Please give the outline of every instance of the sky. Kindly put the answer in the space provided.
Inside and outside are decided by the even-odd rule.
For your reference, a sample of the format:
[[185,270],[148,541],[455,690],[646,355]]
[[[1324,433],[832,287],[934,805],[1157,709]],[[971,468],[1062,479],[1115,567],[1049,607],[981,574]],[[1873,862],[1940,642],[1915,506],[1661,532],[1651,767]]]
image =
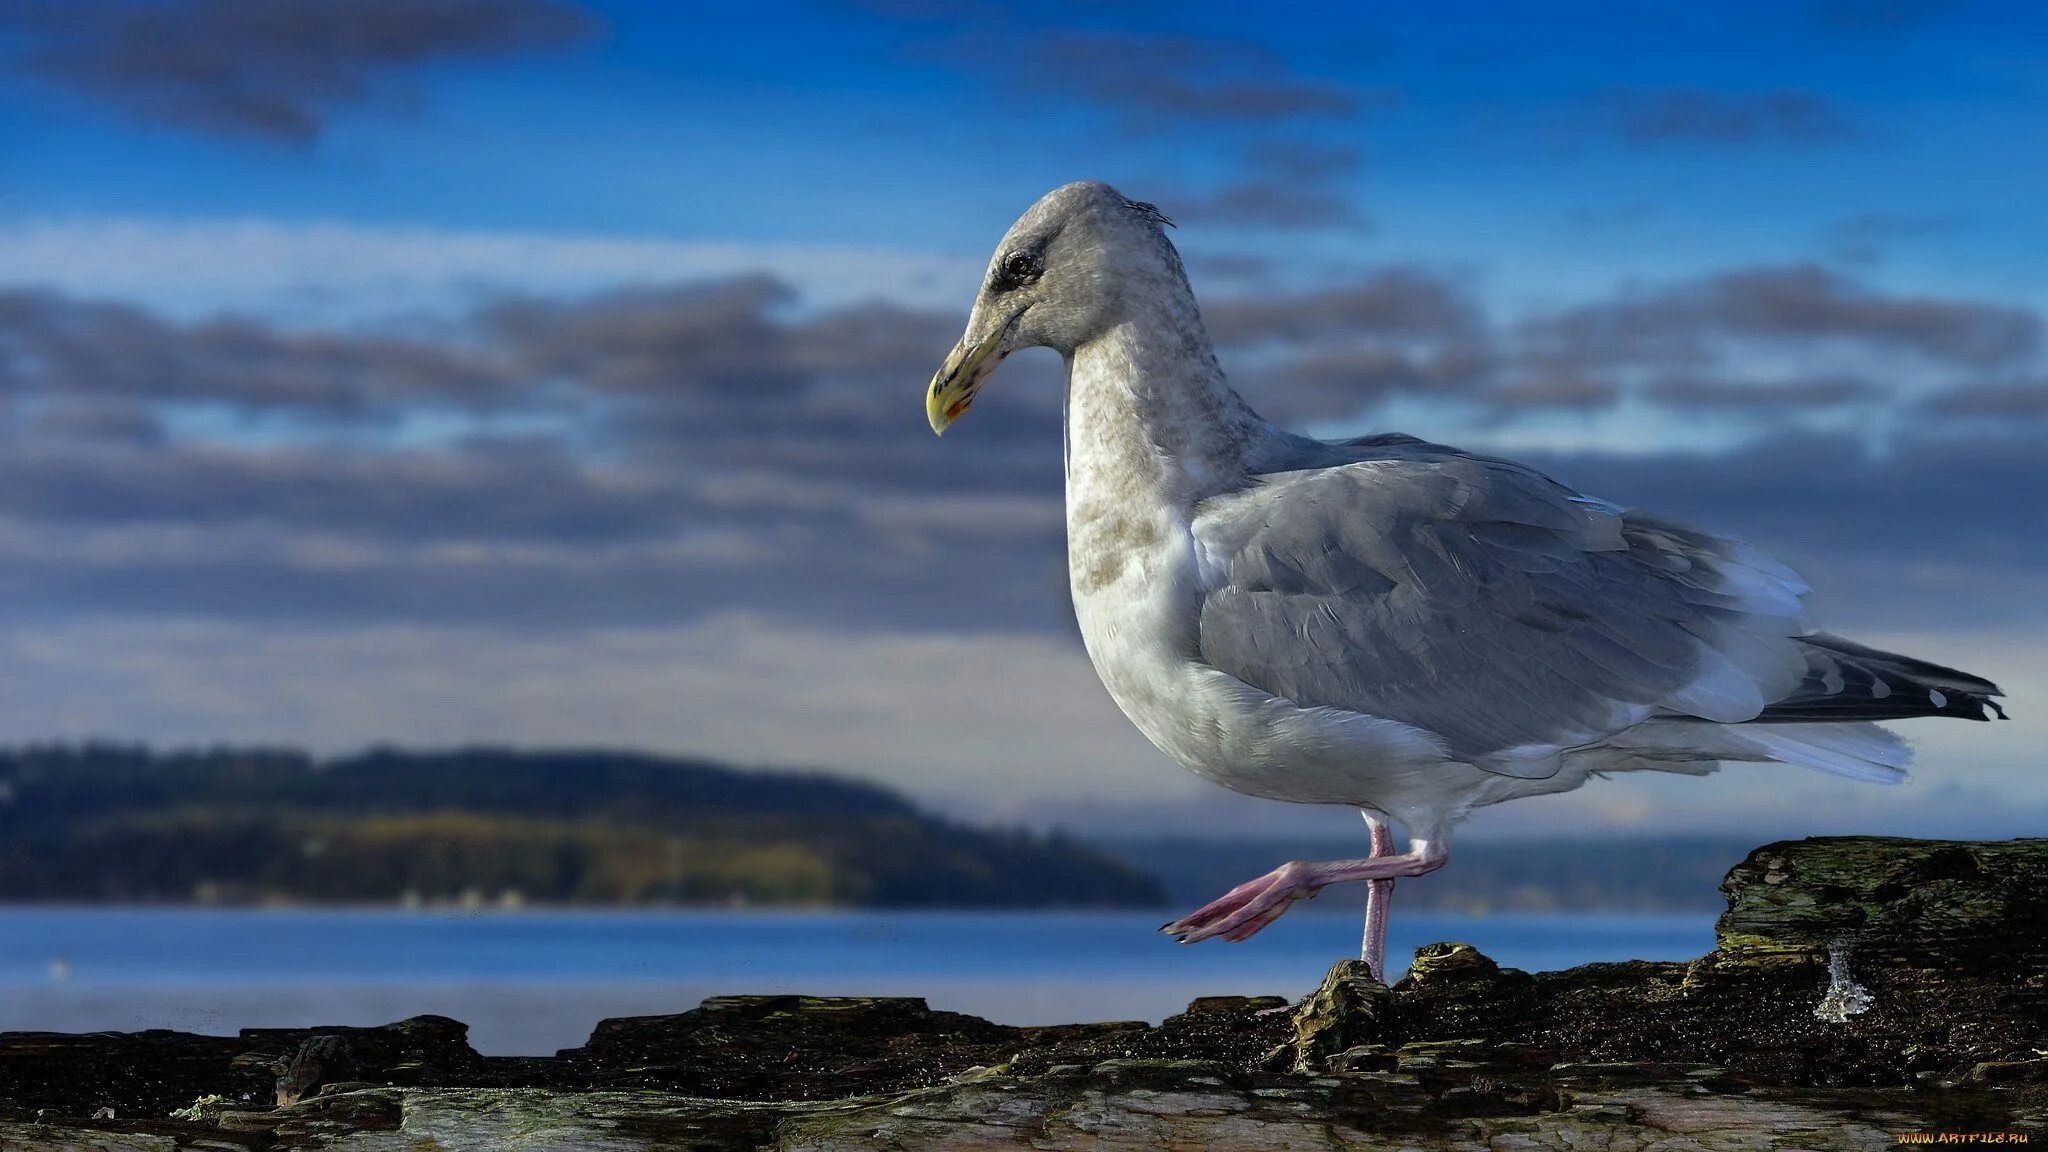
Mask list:
[[2048,195],[2048,9],[1924,0],[1720,4],[1353,4],[1167,5],[1138,0],[782,0],[718,7],[611,0],[0,0],[0,741],[268,742],[342,752],[375,743],[634,747],[863,773],[959,816],[1131,835],[1351,832],[1356,816],[1230,796],[1173,767],[1116,714],[1082,653],[1064,586],[1057,358],[1019,355],[942,445],[924,427],[923,384],[958,334],[994,241],[1040,193],[1072,179],[1102,179],[1165,210],[1232,381],[1275,422],[1321,435],[1393,430],[1528,460],[1579,489],[1746,537],[1800,568],[1830,629],[1990,676],[2011,693],[2013,722],[1902,724],[1921,747],[1915,782],[1885,790],[1779,766],[1734,766],[1709,779],[1629,777],[1480,814],[1474,836],[1730,831],[2019,835],[2048,827],[2047,663],[2048,275],[2041,209]]

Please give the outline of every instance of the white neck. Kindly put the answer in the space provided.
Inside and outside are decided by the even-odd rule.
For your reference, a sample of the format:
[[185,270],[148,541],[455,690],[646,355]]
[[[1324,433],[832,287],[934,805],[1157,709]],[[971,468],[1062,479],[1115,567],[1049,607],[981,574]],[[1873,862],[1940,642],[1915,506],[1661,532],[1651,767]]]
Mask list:
[[1124,322],[1076,349],[1069,359],[1066,423],[1068,503],[1071,521],[1076,505],[1166,500],[1182,508],[1242,485],[1249,456],[1275,432],[1227,385],[1189,296],[1154,315]]

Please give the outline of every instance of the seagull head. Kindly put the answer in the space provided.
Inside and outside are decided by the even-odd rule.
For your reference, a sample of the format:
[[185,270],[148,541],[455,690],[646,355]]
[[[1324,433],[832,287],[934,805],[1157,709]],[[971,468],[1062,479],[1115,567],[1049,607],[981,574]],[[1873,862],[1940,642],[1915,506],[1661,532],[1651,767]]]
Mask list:
[[1160,298],[1162,287],[1187,294],[1179,259],[1161,229],[1170,223],[1154,206],[1127,199],[1104,182],[1084,181],[1064,185],[1043,196],[1012,225],[994,253],[962,337],[930,381],[926,414],[935,433],[941,433],[970,407],[978,391],[1004,358],[1020,348],[1046,346],[1070,357],[1075,349],[1129,317],[1135,301]]

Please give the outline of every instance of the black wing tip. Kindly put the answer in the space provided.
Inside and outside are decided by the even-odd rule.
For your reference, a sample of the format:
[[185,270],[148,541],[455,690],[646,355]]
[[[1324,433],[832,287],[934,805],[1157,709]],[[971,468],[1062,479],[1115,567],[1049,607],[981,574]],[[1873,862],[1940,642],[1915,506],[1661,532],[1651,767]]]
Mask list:
[[1871,698],[1806,700],[1786,705],[1769,707],[1748,723],[1843,723],[1939,717],[1984,722],[2011,718],[2000,703],[1989,695],[1939,689],[1939,703],[1931,691],[1925,700],[1901,701],[1897,693],[1884,699]]
[[1993,719],[2004,720],[2009,718],[2002,707],[1993,697],[1996,693],[1994,689],[1991,693],[1957,692],[1951,691],[1944,693],[1945,702],[1937,705],[1930,715],[1947,716],[1987,723]]
[[1887,666],[1887,670],[1910,679],[1921,679],[1949,691],[1984,697],[2006,695],[1998,685],[1983,677],[1929,661],[1872,647],[1826,632],[1813,632],[1797,638],[1801,643],[1856,660]]
[[2003,691],[1988,679],[1921,659],[1878,649],[1819,631],[1798,638],[1807,647],[1808,669],[1806,681],[1795,695],[1767,709],[1756,719],[1768,722],[1837,722],[1886,720],[1936,716],[1983,721],[2009,718],[1996,699]]

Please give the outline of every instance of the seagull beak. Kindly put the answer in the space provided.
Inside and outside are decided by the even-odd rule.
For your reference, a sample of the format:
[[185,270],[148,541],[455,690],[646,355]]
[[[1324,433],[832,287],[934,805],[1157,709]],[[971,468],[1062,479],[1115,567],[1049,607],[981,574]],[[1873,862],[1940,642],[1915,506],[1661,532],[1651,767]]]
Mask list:
[[971,344],[964,340],[954,348],[930,383],[927,396],[927,413],[929,422],[935,434],[941,434],[969,408],[980,387],[1008,352],[999,351],[1009,332],[1010,325],[1004,324],[977,343]]

